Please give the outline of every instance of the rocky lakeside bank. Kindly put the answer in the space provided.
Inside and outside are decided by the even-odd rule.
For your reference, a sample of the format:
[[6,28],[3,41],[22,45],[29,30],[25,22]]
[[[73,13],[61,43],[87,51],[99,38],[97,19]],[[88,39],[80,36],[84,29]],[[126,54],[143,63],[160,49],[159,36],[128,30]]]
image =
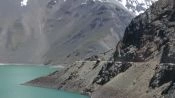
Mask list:
[[[67,68],[61,71],[57,71],[49,75],[50,76],[42,77],[38,78],[24,84],[25,85],[35,86],[42,87],[58,89],[61,89],[73,92],[79,92],[82,94],[87,95],[91,95],[93,91],[100,87],[109,81],[114,77],[120,73],[124,72],[125,71],[131,66],[132,66],[132,63],[127,63],[117,62],[113,63],[112,61],[77,61],[77,62],[73,64]],[[58,77],[59,74],[59,79]]]

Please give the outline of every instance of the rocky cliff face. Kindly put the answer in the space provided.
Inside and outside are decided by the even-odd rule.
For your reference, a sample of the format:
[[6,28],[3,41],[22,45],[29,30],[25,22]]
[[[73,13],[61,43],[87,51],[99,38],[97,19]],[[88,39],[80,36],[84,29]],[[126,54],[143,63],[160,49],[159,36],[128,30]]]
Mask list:
[[174,84],[174,79],[175,81],[174,75],[175,71],[174,70],[174,53],[175,23],[175,17],[174,19],[175,11],[175,1],[173,0],[159,0],[159,1],[143,14],[139,16],[132,20],[131,24],[127,28],[123,39],[121,43],[118,44],[116,53],[114,55],[115,60],[141,62],[149,61],[154,58],[159,56],[162,58],[161,59],[157,61],[161,62],[155,67],[155,73],[154,75],[150,81],[149,87],[151,87],[155,89],[156,89],[166,85],[164,84],[170,83],[169,87],[164,87],[167,89],[163,89],[160,91],[162,95],[166,98],[174,98],[174,88],[173,90]]
[[[174,84],[175,79],[174,77],[175,73],[174,66],[174,54],[175,22],[175,17],[174,19],[175,11],[175,0],[159,0],[158,2],[152,5],[150,9],[149,9],[144,13],[132,20],[130,24],[125,31],[124,38],[117,44],[116,51],[114,55],[114,61],[132,62],[136,62],[136,66],[131,67],[125,72],[115,77],[101,88],[96,91],[92,96],[92,98],[104,98],[108,97],[113,98],[166,98],[174,98],[174,91],[175,93]],[[106,93],[107,96],[104,96],[103,93]]]
[[[117,46],[118,51],[116,51],[116,53],[114,57],[116,59],[118,59],[118,57],[126,60],[137,61],[145,61],[150,59],[150,57],[155,55],[156,51],[159,52],[161,51],[163,47],[165,47],[165,51],[169,49],[167,45],[169,43],[173,44],[174,28],[174,22],[173,17],[174,11],[173,2],[167,1],[159,1],[159,2],[155,4],[148,10],[143,14],[135,18],[127,28],[123,39],[121,43]],[[164,56],[166,55],[164,52],[163,57],[167,58]],[[168,62],[168,60],[163,60],[166,62]],[[163,2],[162,4],[160,3]]]

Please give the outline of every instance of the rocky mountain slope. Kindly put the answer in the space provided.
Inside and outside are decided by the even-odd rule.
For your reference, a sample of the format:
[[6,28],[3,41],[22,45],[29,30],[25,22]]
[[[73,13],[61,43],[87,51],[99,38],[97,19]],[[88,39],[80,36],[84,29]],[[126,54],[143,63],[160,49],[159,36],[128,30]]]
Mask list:
[[174,90],[175,77],[174,79],[175,71],[174,55],[175,21],[174,17],[175,13],[175,0],[160,0],[151,6],[145,13],[140,15],[131,21],[130,25],[126,29],[123,40],[118,43],[116,47],[116,51],[113,57],[114,61],[110,60],[106,62],[98,60],[94,61],[88,61],[75,63],[75,65],[66,69],[62,71],[53,73],[49,76],[40,78],[32,81],[28,83],[29,85],[33,84],[37,86],[53,87],[58,89],[62,88],[67,90],[80,91],[83,93],[89,94],[93,98],[174,98],[175,88]]
[[49,45],[51,45],[49,51],[47,51],[44,58],[49,62],[59,63],[69,62],[81,59],[83,59],[92,55],[99,54],[112,49],[119,40],[120,39],[121,39],[126,26],[129,22],[133,16],[130,14],[124,9],[118,5],[112,3],[104,2],[95,2],[91,0],[86,1],[85,5],[83,0],[67,0],[62,5],[61,4],[59,10],[55,4],[55,9],[53,6],[52,10],[55,11],[48,19],[47,24],[45,28],[49,28],[50,29],[46,30],[46,35],[49,39]]
[[128,11],[119,4],[116,4],[108,2],[102,2],[90,0],[28,0],[28,2],[17,0],[1,0],[0,3],[0,63],[31,63],[58,64],[69,63],[76,60],[83,59],[92,55],[99,54],[111,50],[115,45],[122,37],[124,33],[125,28],[130,21],[134,17]]
[[[117,97],[126,98],[174,98],[174,60],[174,34],[175,28],[174,21],[175,4],[174,0],[160,0],[143,14],[133,19],[129,26],[127,28],[123,40],[116,46],[117,50],[114,55],[115,61],[130,62],[138,62],[136,66],[133,66],[128,70],[124,73],[116,77],[94,93],[92,98],[104,98],[108,97],[113,98]],[[108,89],[114,90],[105,94],[109,96],[98,97]]]
[[0,63],[31,63],[56,64],[71,63],[71,62],[89,57],[93,55],[100,55],[109,51],[112,52],[116,44],[123,36],[125,28],[136,14],[140,13],[146,10],[155,0],[116,0],[2,0],[0,3],[0,41]]

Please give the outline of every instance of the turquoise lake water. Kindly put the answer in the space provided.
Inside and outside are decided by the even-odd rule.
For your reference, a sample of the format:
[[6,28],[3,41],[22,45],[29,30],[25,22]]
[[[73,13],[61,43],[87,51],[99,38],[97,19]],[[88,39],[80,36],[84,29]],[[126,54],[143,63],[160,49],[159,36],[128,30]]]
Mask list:
[[80,95],[78,94],[61,91],[60,91],[53,89],[42,88],[29,86],[19,85],[28,81],[41,76],[47,75],[50,73],[54,72],[56,69],[51,67],[41,66],[24,66],[10,65],[6,65],[4,66],[0,66],[0,98],[89,98],[86,96]]

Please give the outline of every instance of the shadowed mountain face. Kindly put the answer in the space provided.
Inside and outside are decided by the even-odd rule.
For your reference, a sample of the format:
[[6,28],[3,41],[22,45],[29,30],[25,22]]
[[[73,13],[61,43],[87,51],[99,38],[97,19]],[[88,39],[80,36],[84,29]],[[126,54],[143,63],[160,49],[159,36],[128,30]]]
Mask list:
[[[165,1],[163,0],[161,0],[155,4],[143,14],[139,16],[132,20],[130,24],[126,29],[124,36],[124,37],[120,46],[118,46],[118,51],[116,51],[115,60],[119,59],[133,61],[146,61],[151,59],[151,57],[154,57],[156,53],[156,52],[160,52],[165,46],[166,49],[171,50],[171,49],[166,48],[172,46],[173,46],[174,40],[174,2],[173,0],[169,0]],[[164,62],[169,62],[166,60],[164,60]],[[168,44],[172,44],[173,45],[168,45]]]
[[104,52],[114,47],[116,42],[121,39],[126,26],[129,22],[133,16],[121,6],[116,4],[106,2],[102,2],[90,0],[88,0],[85,5],[85,0],[66,0],[68,1],[60,0],[29,0],[26,6],[20,6],[20,0],[4,0],[0,2],[0,63],[41,63],[50,64],[67,63],[71,62],[75,60],[83,59],[92,55]]

